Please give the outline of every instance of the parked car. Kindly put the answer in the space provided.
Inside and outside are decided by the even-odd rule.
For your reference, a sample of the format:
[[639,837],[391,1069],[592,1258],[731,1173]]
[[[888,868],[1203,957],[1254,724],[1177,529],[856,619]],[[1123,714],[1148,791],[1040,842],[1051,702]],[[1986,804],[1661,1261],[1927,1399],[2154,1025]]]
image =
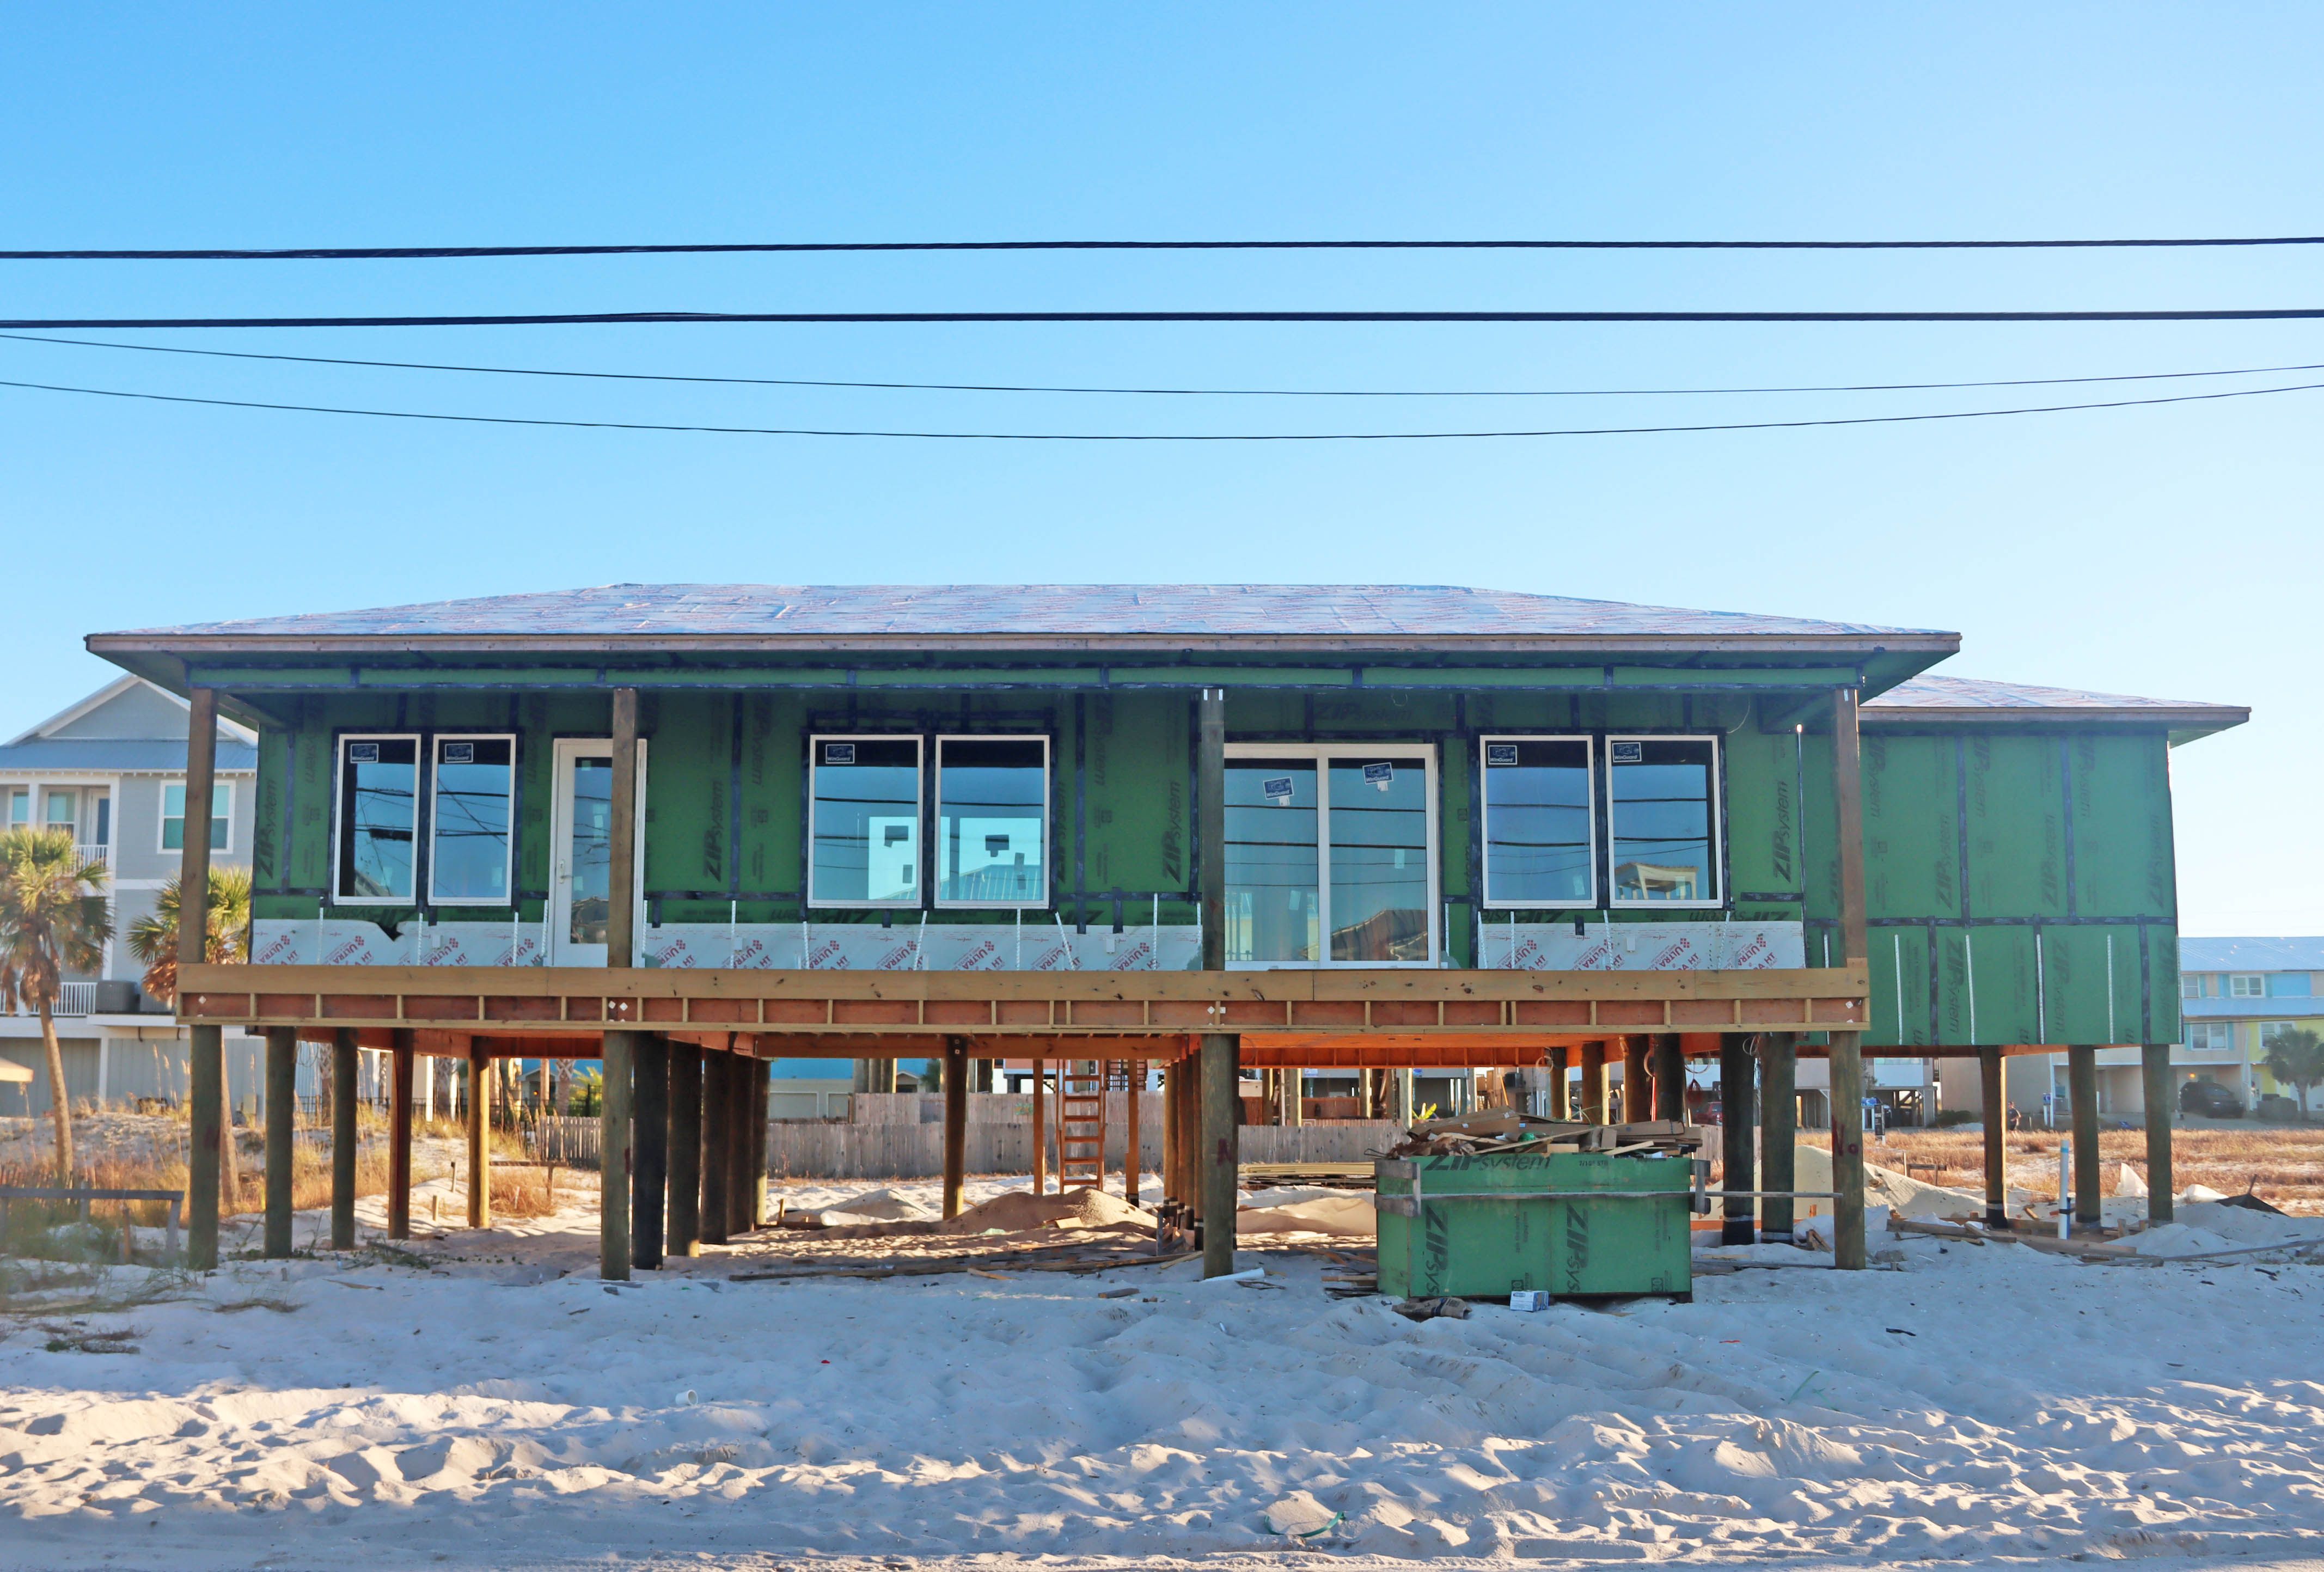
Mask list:
[[2231,1088],[2218,1082],[2203,1078],[2193,1078],[2182,1085],[2179,1104],[2181,1112],[2217,1118],[2241,1118],[2246,1111],[2242,1099]]

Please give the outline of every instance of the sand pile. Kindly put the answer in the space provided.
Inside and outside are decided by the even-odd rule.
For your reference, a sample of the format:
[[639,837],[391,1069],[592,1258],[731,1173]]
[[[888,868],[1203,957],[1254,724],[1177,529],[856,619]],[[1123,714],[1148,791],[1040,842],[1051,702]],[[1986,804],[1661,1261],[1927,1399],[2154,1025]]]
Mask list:
[[852,1197],[817,1213],[818,1219],[827,1227],[846,1226],[880,1223],[935,1220],[939,1213],[918,1200],[892,1188],[883,1188]]
[[1312,1233],[1344,1237],[1373,1238],[1377,1233],[1377,1216],[1370,1194],[1342,1191],[1267,1207],[1241,1208],[1237,1215],[1238,1235],[1286,1233]]
[[1010,1192],[968,1209],[936,1231],[943,1233],[977,1234],[994,1230],[1010,1234],[1039,1229],[1153,1231],[1157,1221],[1153,1215],[1104,1192],[1084,1188],[1056,1195],[1038,1197],[1025,1191]]

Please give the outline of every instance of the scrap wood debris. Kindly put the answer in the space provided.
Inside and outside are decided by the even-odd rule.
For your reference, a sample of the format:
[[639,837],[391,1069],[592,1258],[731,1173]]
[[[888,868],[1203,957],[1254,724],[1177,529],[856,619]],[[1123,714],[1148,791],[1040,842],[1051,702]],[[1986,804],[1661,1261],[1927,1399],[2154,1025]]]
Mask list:
[[1652,1120],[1609,1124],[1553,1121],[1505,1109],[1417,1124],[1386,1155],[1391,1158],[1425,1155],[1548,1154],[1553,1152],[1586,1151],[1617,1155],[1642,1154],[1691,1155],[1703,1144],[1701,1128],[1677,1121]]

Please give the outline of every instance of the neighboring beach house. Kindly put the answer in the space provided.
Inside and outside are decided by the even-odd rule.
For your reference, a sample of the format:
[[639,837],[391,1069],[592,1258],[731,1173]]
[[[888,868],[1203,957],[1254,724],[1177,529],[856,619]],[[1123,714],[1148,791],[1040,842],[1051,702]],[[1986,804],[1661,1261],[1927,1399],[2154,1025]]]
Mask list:
[[[161,887],[179,872],[184,833],[189,702],[138,676],[124,676],[0,746],[0,828],[50,827],[70,830],[85,856],[107,865],[115,935],[97,976],[69,976],[57,1015],[69,1096],[74,1102],[181,1097],[186,1090],[186,1034],[167,1007],[145,995],[127,939],[130,924],[151,912]],[[213,855],[218,866],[248,866],[254,836],[257,737],[248,726],[223,718],[217,724],[217,766],[211,817]],[[0,1013],[0,1058],[34,1069],[30,1085],[0,1080],[0,1115],[45,1113],[51,1103],[37,1019],[28,1013]],[[235,1032],[226,1040],[232,1097],[256,1092],[257,1040]]]
[[2180,953],[2183,1038],[2172,1059],[2181,1078],[2203,1077],[2226,1085],[2252,1110],[2262,1096],[2279,1096],[2297,1101],[2294,1089],[2279,1085],[2264,1068],[2267,1050],[2277,1034],[2300,1029],[2324,1031],[2324,937],[2181,939]]

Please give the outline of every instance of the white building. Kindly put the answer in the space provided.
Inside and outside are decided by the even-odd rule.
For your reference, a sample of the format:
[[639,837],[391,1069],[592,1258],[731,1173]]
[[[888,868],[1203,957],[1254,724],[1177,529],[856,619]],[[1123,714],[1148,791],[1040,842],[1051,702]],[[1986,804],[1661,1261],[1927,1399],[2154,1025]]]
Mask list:
[[[137,677],[124,676],[0,746],[0,828],[42,826],[69,829],[86,856],[106,864],[115,935],[97,976],[69,975],[58,1016],[68,1094],[75,1104],[181,1098],[186,1092],[186,1038],[166,1007],[145,994],[126,939],[131,923],[152,911],[158,892],[179,870],[184,823],[188,703]],[[213,865],[249,865],[258,746],[254,732],[221,718],[212,818]],[[0,1013],[0,1057],[35,1070],[29,1085],[0,1080],[0,1114],[43,1114],[51,1104],[38,1021],[27,1013]],[[261,1041],[229,1029],[225,1041],[229,1097],[237,1103],[261,1091]]]

